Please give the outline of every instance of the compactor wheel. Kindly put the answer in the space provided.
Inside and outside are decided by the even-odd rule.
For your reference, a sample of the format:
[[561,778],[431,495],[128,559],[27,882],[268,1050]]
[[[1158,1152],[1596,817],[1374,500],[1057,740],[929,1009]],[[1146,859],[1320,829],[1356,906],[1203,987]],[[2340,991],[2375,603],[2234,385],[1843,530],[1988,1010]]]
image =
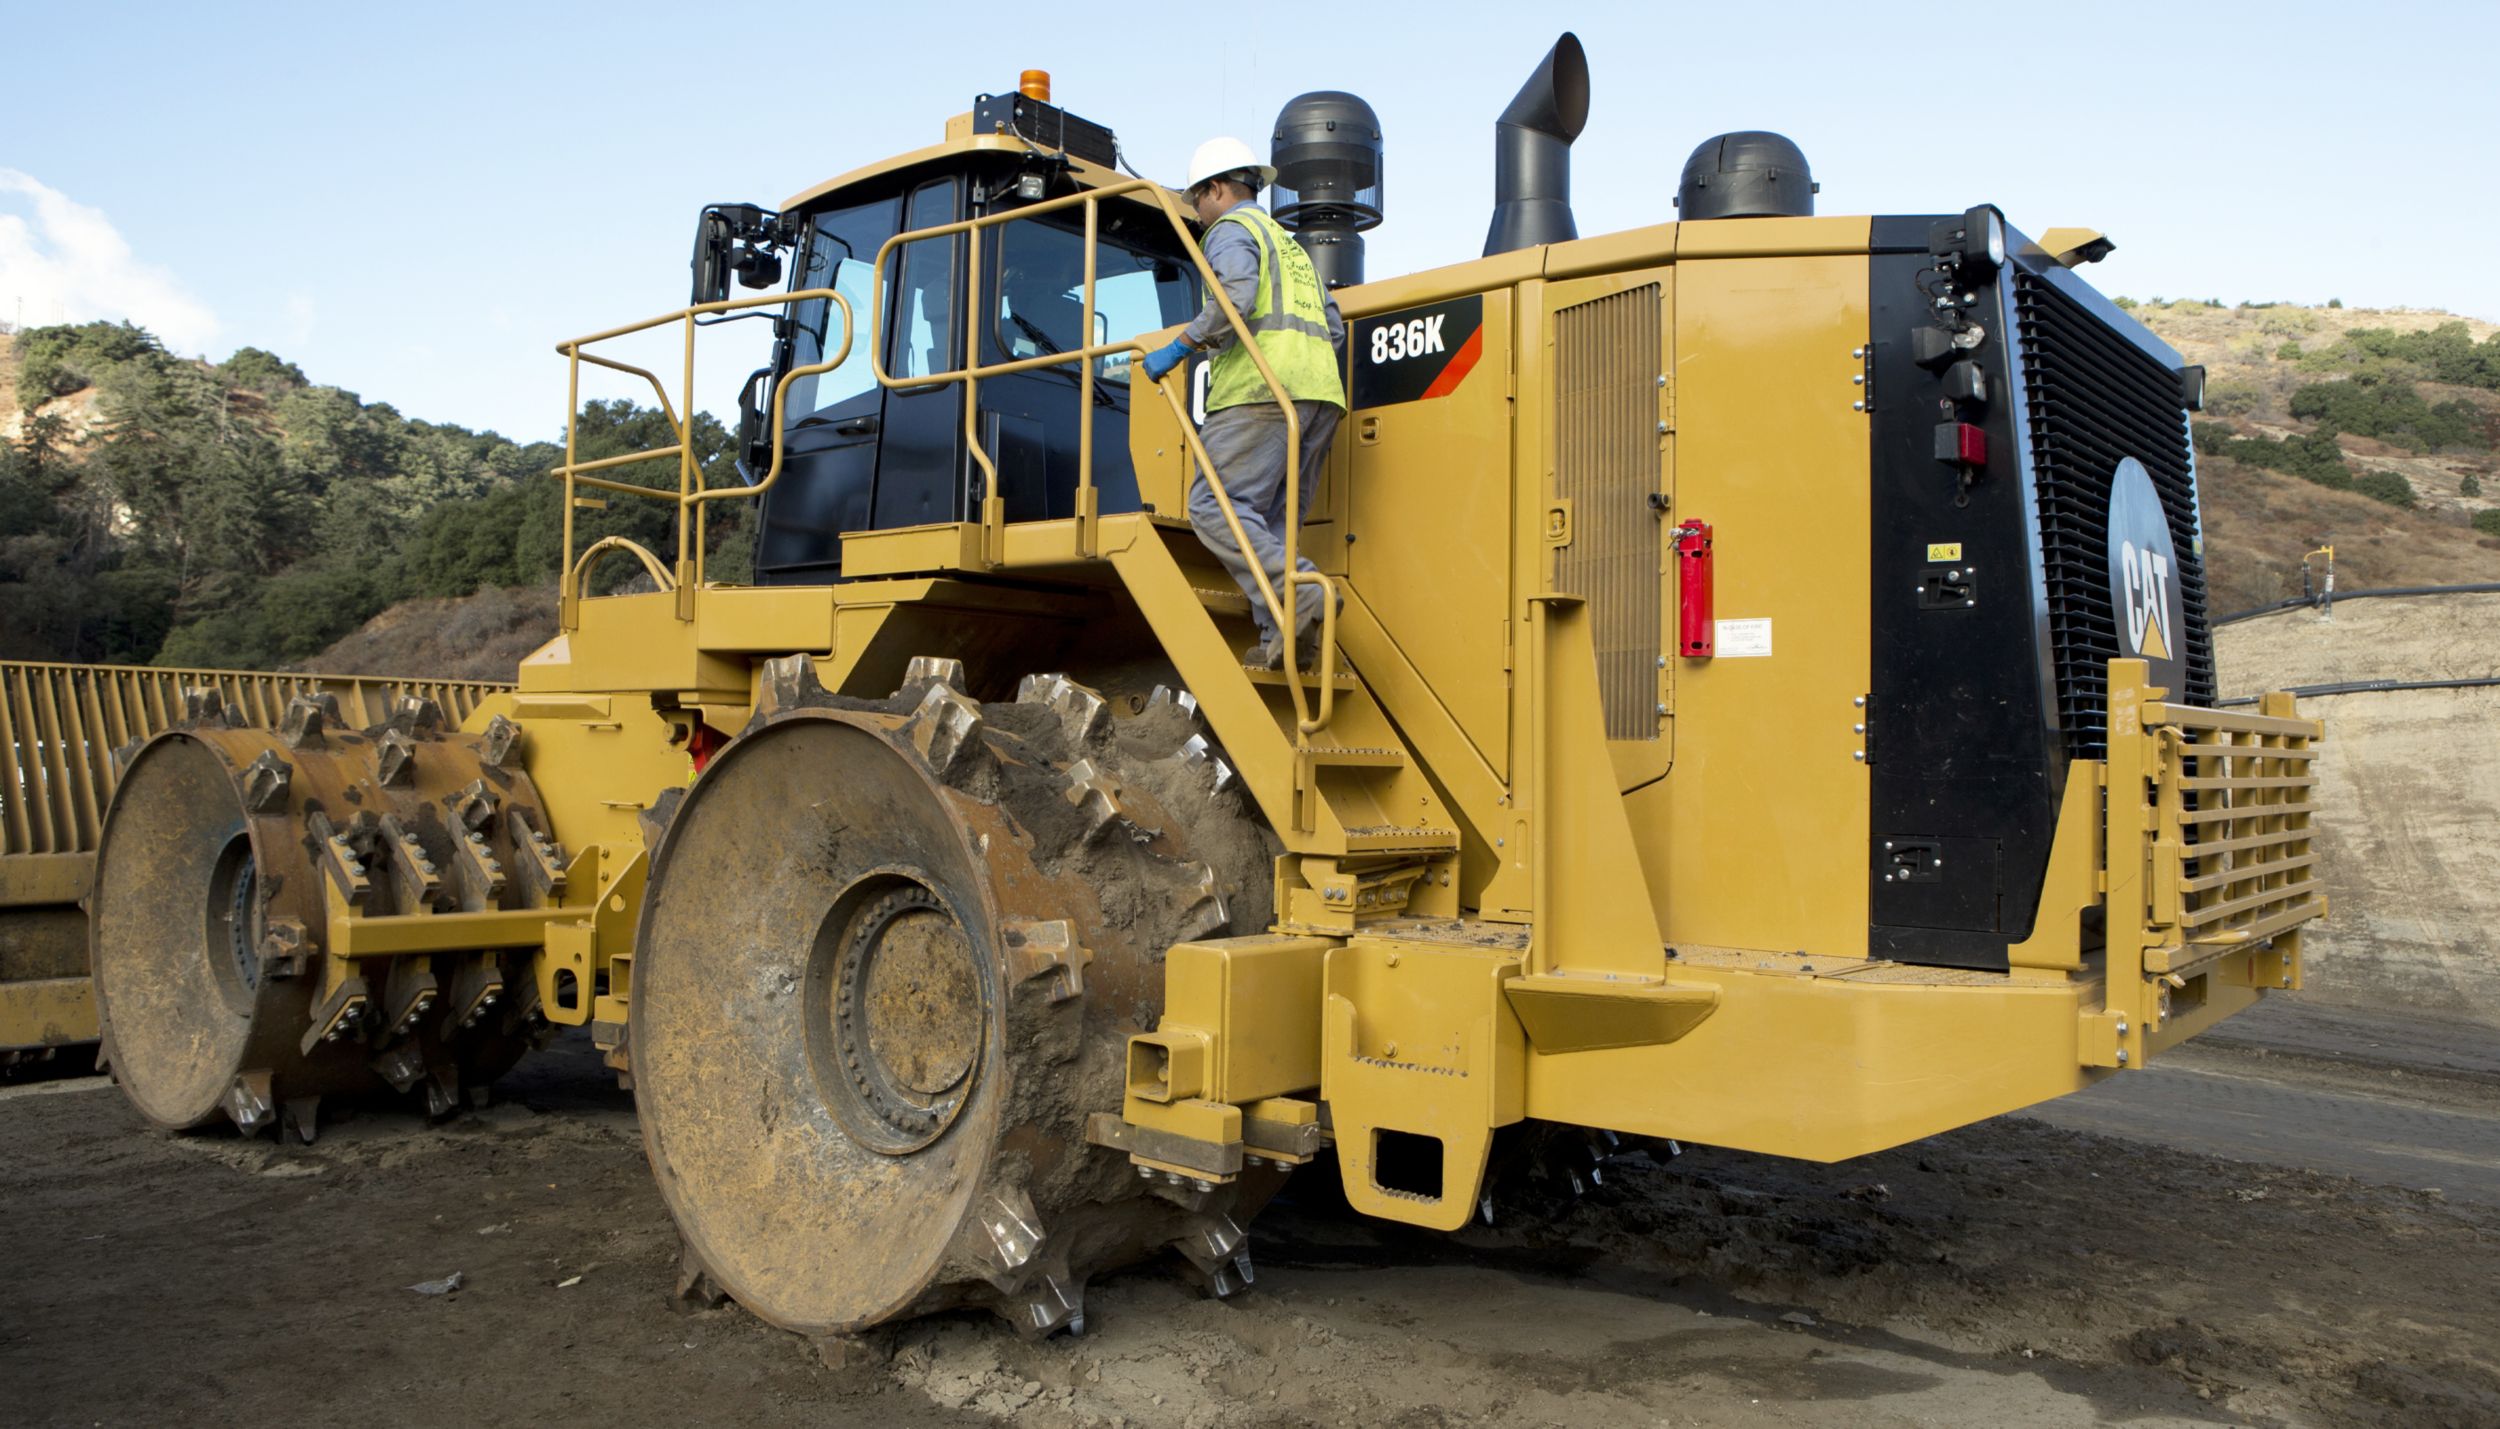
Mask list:
[[161,1128],[192,1128],[221,1117],[250,1133],[284,1119],[307,1142],[314,1136],[319,1099],[387,1086],[420,1095],[436,1115],[506,1071],[531,1042],[535,995],[520,959],[482,950],[350,963],[326,956],[328,880],[361,880],[356,905],[373,914],[522,906],[533,898],[511,846],[539,810],[527,776],[488,761],[477,738],[438,733],[431,705],[408,708],[394,724],[363,732],[338,729],[335,703],[301,699],[282,730],[231,728],[210,720],[162,734],[131,755],[106,818],[90,898],[93,970],[110,1068],[137,1109]]
[[870,703],[825,694],[802,659],[773,663],[761,714],[688,791],[654,857],[638,936],[633,1022],[637,1103],[650,1161],[686,1241],[688,1293],[725,1292],[768,1321],[821,1339],[948,1307],[989,1306],[1030,1336],[1081,1326],[1086,1277],[1172,1246],[1219,1291],[1247,1270],[1241,1227],[1282,1179],[1275,1171],[1209,1190],[1140,1176],[1125,1156],[1087,1143],[1087,1115],[1119,1108],[1126,1037],[1160,1017],[1163,953],[1174,942],[1267,925],[1271,845],[1192,736],[1180,701],[1159,701],[1144,719],[1115,722],[1094,692],[1056,675],[1028,679],[1017,702],[981,705],[960,692],[952,662],[924,661],[894,700]]

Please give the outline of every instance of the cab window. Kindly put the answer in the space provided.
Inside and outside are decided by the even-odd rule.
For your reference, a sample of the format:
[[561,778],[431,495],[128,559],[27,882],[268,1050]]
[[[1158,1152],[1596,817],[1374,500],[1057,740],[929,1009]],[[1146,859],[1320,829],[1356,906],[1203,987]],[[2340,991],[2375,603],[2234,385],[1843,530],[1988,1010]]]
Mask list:
[[[1083,319],[1084,240],[1081,231],[1038,219],[1003,227],[999,293],[991,336],[994,360],[1011,360],[1064,352],[1185,322],[1194,312],[1193,290],[1180,264],[1106,236],[1098,248],[1093,331],[1087,334]],[[1126,385],[1131,354],[1116,353],[1098,360],[1097,380]],[[1072,382],[1079,376],[1072,365],[1042,370],[1059,372]]]
[[[894,350],[887,370],[897,378],[927,377],[963,367],[960,339],[950,337],[958,237],[951,235],[901,245],[899,276],[891,297]],[[921,185],[909,198],[907,232],[955,221],[957,181],[951,177]]]
[[[812,224],[805,254],[793,278],[794,289],[833,288],[850,303],[853,328],[850,352],[840,367],[799,379],[791,385],[786,408],[787,419],[794,422],[862,396],[877,387],[869,358],[873,345],[867,330],[872,311],[874,259],[880,246],[893,235],[900,203],[890,198],[821,214]],[[840,344],[839,312],[829,301],[813,300],[796,305],[790,361],[793,368],[822,361],[829,344]]]

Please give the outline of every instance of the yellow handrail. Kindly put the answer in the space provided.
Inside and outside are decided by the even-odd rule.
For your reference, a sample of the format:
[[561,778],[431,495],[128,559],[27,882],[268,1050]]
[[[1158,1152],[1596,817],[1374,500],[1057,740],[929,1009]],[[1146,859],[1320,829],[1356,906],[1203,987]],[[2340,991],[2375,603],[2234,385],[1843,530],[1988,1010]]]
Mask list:
[[[1318,713],[1313,717],[1305,707],[1294,664],[1296,651],[1287,652],[1288,683],[1295,697],[1298,733],[1306,735],[1325,727],[1333,717],[1336,601],[1332,579],[1321,572],[1304,572],[1287,567],[1287,593],[1300,583],[1317,582],[1323,592],[1321,662],[1318,672]],[[1191,457],[1205,475],[1236,546],[1247,553],[1250,547],[1231,498],[1172,384],[1157,383],[1171,406]],[[1253,560],[1251,570],[1268,610],[1279,615],[1279,631],[1291,631],[1291,625],[1282,619],[1274,587],[1263,568]],[[1289,560],[1293,546],[1287,545]]]
[[652,578],[657,589],[664,592],[674,589],[675,582],[653,553],[638,543],[620,535],[610,535],[595,542],[585,549],[568,574],[576,589],[586,589],[590,573],[601,558],[611,551],[622,550],[634,555]]
[[[711,500],[760,497],[776,480],[784,463],[785,431],[781,420],[791,383],[842,365],[852,347],[854,315],[846,297],[829,287],[698,304],[557,344],[569,364],[565,463],[549,473],[565,483],[562,531],[564,562],[560,588],[561,625],[568,630],[578,626],[578,604],[593,557],[609,549],[632,549],[664,590],[677,590],[679,618],[692,619],[691,593],[703,580],[703,503]],[[795,367],[776,382],[772,405],[772,458],[765,478],[750,487],[707,488],[693,455],[694,348],[698,319],[708,315],[822,299],[839,309],[842,321],[840,342],[825,361]],[[577,423],[580,404],[580,367],[586,363],[645,379],[656,393],[662,414],[677,440],[669,445],[587,461],[578,459]],[[610,536],[575,557],[575,508],[580,487],[675,502],[679,506],[674,571],[663,569],[654,555],[635,544]],[[652,371],[584,350],[590,345],[672,324],[683,325],[682,401],[672,405],[665,383]],[[678,459],[679,479],[676,492],[591,476],[591,472],[671,457]]]
[[[1168,189],[1150,180],[1134,179],[985,215],[896,234],[881,245],[875,259],[871,332],[883,333],[888,260],[899,246],[962,234],[967,239],[967,293],[965,366],[950,371],[897,378],[883,368],[881,343],[871,348],[871,371],[884,389],[961,384],[965,389],[965,442],[985,478],[981,516],[983,561],[993,567],[1004,563],[1005,508],[996,466],[978,438],[978,384],[982,379],[1053,366],[1082,363],[1077,524],[1080,557],[1095,555],[1097,492],[1092,478],[1094,362],[1117,352],[1143,353],[1134,339],[1085,345],[1073,350],[985,364],[981,360],[981,233],[986,229],[1082,205],[1085,222],[1085,268],[1082,297],[1084,331],[1090,338],[1095,308],[1100,203],[1134,193],[1146,193],[1165,217],[1279,409],[1286,423],[1284,566],[1288,596],[1302,584],[1317,584],[1324,595],[1319,710],[1315,718],[1302,684],[1294,621],[1263,571],[1252,561],[1261,596],[1285,644],[1284,666],[1301,736],[1324,727],[1333,715],[1335,602],[1333,582],[1323,573],[1298,571],[1300,418],[1238,310],[1218,281]],[[1193,456],[1217,496],[1232,535],[1246,555],[1250,551],[1229,495],[1170,384],[1159,382],[1172,402]]]

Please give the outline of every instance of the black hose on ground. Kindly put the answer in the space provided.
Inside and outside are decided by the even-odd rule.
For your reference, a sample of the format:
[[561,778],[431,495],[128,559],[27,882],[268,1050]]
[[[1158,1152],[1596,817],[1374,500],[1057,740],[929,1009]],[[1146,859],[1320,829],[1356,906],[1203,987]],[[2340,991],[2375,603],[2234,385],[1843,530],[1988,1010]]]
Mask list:
[[[2337,593],[2334,598],[2338,602],[2380,597],[2428,596],[2462,594],[2500,594],[2500,581],[2446,585],[2414,586],[2352,590]],[[2219,617],[2210,622],[2215,627],[2294,609],[2315,608],[2322,603],[2321,597],[2313,595],[2293,598]]]
[[[2365,680],[2290,687],[2287,692],[2300,698],[2376,692],[2500,687],[2500,677],[2475,677],[2459,679],[2407,681],[2399,680]],[[2216,708],[2251,705],[2258,702],[2258,695],[2215,700]]]

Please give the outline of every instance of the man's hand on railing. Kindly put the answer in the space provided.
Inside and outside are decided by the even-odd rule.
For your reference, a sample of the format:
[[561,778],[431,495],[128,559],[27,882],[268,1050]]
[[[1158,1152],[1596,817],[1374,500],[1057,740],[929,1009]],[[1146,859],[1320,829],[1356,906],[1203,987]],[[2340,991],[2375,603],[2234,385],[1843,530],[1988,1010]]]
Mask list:
[[1159,382],[1172,371],[1184,362],[1192,350],[1182,338],[1176,338],[1165,346],[1146,354],[1141,364],[1149,380]]

